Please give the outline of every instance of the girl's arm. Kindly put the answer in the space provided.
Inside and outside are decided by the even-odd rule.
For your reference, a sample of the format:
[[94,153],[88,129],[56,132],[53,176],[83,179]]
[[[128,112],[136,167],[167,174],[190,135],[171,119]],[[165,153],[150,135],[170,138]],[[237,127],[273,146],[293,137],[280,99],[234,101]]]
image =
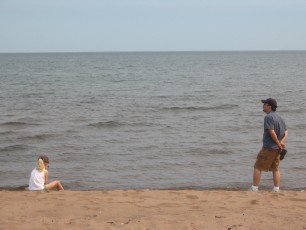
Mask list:
[[48,170],[45,170],[45,179],[44,184],[47,185],[48,183]]

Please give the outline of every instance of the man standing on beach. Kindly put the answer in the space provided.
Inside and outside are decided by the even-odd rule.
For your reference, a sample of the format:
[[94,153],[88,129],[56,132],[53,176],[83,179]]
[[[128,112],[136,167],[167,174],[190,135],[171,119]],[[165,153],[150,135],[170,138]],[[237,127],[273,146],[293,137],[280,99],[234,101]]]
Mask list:
[[252,188],[251,186],[250,191],[258,191],[258,187],[260,182],[261,176],[261,171],[272,171],[273,175],[274,187],[272,191],[277,192],[279,191],[280,181],[280,173],[279,169],[280,159],[280,154],[281,150],[285,148],[285,141],[288,135],[288,132],[284,121],[276,112],[277,104],[276,100],[272,98],[265,99],[267,100],[262,100],[263,106],[263,111],[267,114],[264,119],[263,146],[261,150],[258,154],[257,159],[254,166],[253,183]]

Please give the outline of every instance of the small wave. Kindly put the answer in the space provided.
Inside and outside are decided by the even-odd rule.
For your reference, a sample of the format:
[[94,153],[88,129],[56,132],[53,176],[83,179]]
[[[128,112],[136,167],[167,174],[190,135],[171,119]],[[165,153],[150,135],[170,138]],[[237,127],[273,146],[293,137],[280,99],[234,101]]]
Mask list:
[[232,150],[228,150],[214,149],[210,149],[212,150],[208,150],[207,153],[210,155],[230,155],[232,152]]
[[233,109],[238,107],[239,106],[234,104],[230,104],[228,105],[221,105],[217,106],[203,107],[192,106],[186,107],[165,107],[161,109],[163,110],[177,111],[182,110],[213,110],[222,110]]
[[304,167],[300,167],[296,166],[298,167],[293,167],[292,170],[297,171],[301,171],[302,172],[306,169]]
[[106,122],[98,122],[89,124],[86,126],[97,128],[117,128],[125,126],[125,127],[129,126],[134,127],[151,127],[155,125],[153,123],[145,122],[129,122],[131,123],[124,122],[112,121],[108,121]]
[[306,108],[299,108],[297,109],[290,109],[292,110],[286,109],[278,110],[279,112],[291,114],[301,114],[305,113],[306,109]]
[[29,185],[24,185],[22,186],[14,186],[0,187],[0,191],[25,191],[28,186]]
[[21,137],[18,139],[25,140],[47,140],[55,136],[56,135],[46,134],[37,134],[39,135],[29,136]]
[[156,145],[147,145],[149,146],[145,146],[137,147],[135,148],[141,151],[148,150],[152,150],[160,148]]
[[105,121],[107,122],[102,122],[92,123],[87,126],[98,128],[111,128],[124,126],[126,124],[116,121]]
[[298,129],[305,129],[306,128],[306,124],[297,124],[293,126],[293,128]]
[[25,150],[29,147],[26,145],[12,145],[10,146],[2,147],[0,148],[0,152],[8,152],[21,150]]
[[6,131],[0,132],[0,135],[4,135],[2,136],[6,135],[10,135],[14,134],[14,132],[10,130],[8,131]]
[[5,127],[16,127],[14,128],[18,127],[31,126],[36,125],[38,125],[33,123],[19,122],[3,122],[5,123],[1,123],[0,126]]

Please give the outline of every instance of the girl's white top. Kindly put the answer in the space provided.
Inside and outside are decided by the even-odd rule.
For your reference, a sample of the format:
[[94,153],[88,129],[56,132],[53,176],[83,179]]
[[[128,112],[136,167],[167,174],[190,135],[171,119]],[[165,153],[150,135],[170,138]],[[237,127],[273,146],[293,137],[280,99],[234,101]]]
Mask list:
[[44,188],[45,173],[44,171],[40,172],[35,168],[34,168],[31,173],[30,179],[29,182],[29,190],[43,190]]

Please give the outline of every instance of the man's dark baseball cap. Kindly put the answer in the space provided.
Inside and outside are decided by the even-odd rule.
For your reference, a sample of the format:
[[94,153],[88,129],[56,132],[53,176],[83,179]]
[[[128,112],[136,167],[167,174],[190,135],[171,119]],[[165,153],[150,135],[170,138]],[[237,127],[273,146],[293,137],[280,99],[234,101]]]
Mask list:
[[270,105],[272,107],[277,108],[277,104],[276,100],[272,98],[269,98],[265,100],[261,100],[262,103]]

